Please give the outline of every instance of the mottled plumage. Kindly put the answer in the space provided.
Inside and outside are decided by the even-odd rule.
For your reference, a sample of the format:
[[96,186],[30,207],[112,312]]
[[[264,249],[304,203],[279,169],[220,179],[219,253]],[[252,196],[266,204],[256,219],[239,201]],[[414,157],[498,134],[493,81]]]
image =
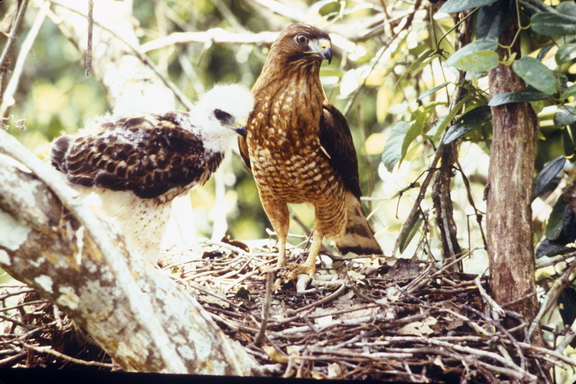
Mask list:
[[282,31],[272,46],[267,60],[260,76],[252,89],[255,105],[248,121],[246,140],[240,140],[240,149],[255,178],[263,206],[280,240],[279,266],[285,265],[285,248],[289,225],[288,203],[312,203],[315,211],[314,234],[309,256],[302,269],[309,274],[314,274],[315,260],[324,238],[335,242],[341,253],[354,252],[358,254],[382,254],[381,249],[377,242],[362,210],[360,200],[361,194],[358,171],[358,164],[350,130],[345,118],[326,98],[319,76],[319,70],[322,60],[332,58],[330,38],[324,31],[312,26],[294,23]]
[[217,86],[204,95],[191,113],[179,112],[168,112],[164,114],[141,113],[118,117],[104,116],[90,122],[85,129],[76,134],[61,136],[52,143],[51,160],[53,166],[64,174],[67,181],[86,196],[95,193],[99,197],[101,213],[113,219],[124,236],[129,248],[135,249],[153,263],[157,260],[160,244],[170,212],[173,199],[187,192],[193,187],[204,184],[219,166],[227,150],[238,136],[237,132],[244,133],[246,121],[253,104],[251,94],[239,85]]

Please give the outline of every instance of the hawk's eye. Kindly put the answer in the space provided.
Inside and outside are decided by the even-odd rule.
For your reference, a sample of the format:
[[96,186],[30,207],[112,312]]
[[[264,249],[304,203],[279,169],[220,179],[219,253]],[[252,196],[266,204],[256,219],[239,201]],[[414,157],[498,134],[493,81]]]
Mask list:
[[297,35],[295,39],[296,42],[301,45],[307,45],[309,41],[308,37],[305,35],[304,35],[300,34],[302,35]]
[[226,120],[229,120],[233,117],[228,113],[219,109],[215,109],[214,112],[215,117],[220,121],[222,122]]

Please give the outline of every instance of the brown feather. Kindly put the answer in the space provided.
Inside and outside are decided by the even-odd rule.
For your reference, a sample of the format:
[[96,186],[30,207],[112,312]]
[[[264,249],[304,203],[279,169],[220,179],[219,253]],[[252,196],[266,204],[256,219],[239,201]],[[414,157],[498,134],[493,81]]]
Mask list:
[[[95,186],[117,191],[131,191],[140,198],[158,198],[170,191],[170,195],[161,197],[163,202],[168,201],[195,185],[203,185],[223,159],[223,153],[205,151],[202,139],[179,125],[174,111],[163,115],[145,114],[134,116],[125,116],[100,123],[102,129],[87,135],[81,134],[61,137],[54,142],[51,156],[52,164],[66,175],[67,181],[88,187]],[[180,118],[188,118],[187,114],[178,111]]]

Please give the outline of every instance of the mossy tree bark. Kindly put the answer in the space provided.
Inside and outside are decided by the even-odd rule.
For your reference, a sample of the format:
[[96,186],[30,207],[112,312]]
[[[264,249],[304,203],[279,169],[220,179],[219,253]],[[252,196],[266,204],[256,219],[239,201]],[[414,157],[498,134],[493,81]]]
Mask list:
[[[534,294],[536,290],[533,245],[531,197],[531,187],[533,179],[536,135],[539,128],[537,116],[528,102],[506,104],[492,107],[493,127],[493,137],[490,160],[489,177],[486,194],[487,200],[487,215],[488,253],[490,261],[490,287],[494,298],[501,305],[515,302],[506,308],[520,313],[529,321],[533,319],[538,309],[537,299]],[[525,87],[523,80],[514,72],[511,66],[501,64],[489,72],[490,97],[500,93],[517,91]],[[500,62],[507,60],[510,54],[516,53],[516,59],[520,57],[520,39],[515,37],[518,31],[517,18],[513,17],[507,28],[500,36],[498,50]]]

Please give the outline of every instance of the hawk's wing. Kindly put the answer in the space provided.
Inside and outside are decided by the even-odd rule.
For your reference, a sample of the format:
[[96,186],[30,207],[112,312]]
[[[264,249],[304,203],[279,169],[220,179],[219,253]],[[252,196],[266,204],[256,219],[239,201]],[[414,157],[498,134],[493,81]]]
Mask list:
[[51,161],[56,168],[66,174],[67,181],[89,187],[95,186],[116,190],[130,190],[142,198],[153,198],[161,195],[174,187],[183,187],[193,182],[203,184],[219,163],[213,164],[214,160],[206,157],[202,141],[194,134],[180,127],[179,122],[182,117],[187,118],[186,114],[178,112],[161,115],[146,114],[121,117],[115,120],[100,122],[101,130],[92,130],[87,134],[63,136],[57,139],[52,146]]
[[346,186],[356,197],[360,198],[361,194],[361,190],[358,169],[358,162],[355,148],[350,130],[346,120],[342,113],[331,104],[325,101],[323,108],[323,113],[320,120],[320,142],[330,157],[330,163],[340,174]]
[[238,139],[238,143],[239,153],[242,159],[249,169],[251,168],[248,149],[247,144],[245,137],[239,135]]

